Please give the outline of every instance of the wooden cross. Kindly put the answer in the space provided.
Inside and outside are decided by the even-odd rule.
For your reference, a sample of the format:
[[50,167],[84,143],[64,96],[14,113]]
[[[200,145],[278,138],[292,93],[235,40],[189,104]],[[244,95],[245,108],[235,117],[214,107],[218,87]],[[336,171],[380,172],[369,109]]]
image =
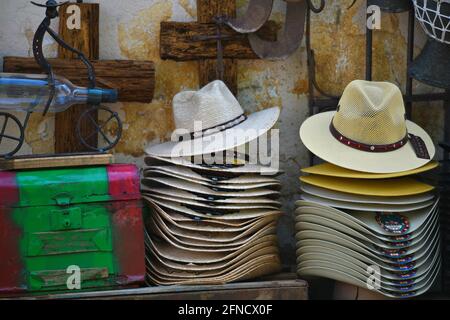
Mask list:
[[[211,36],[215,36],[217,32],[217,27],[214,21],[215,17],[225,15],[231,17],[236,17],[236,4],[235,0],[197,0],[197,9],[198,21],[190,23],[172,22],[161,22],[160,45],[160,53],[162,59],[169,59],[179,61],[199,60],[199,75],[200,85],[203,86],[212,81],[217,79],[217,45],[215,40],[209,41],[203,41],[195,40],[200,37]],[[228,38],[223,41],[223,59],[224,71],[223,80],[235,95],[237,92],[237,59],[259,59],[251,48],[246,36],[237,33],[228,27],[224,27],[221,34]],[[261,37],[272,41],[276,36],[276,26],[272,23],[266,25],[258,32]]]
[[[119,102],[142,102],[147,103],[152,102],[155,84],[155,72],[154,63],[150,61],[99,60],[99,4],[89,3],[67,3],[59,8],[59,35],[65,42],[83,52],[93,63],[97,78],[97,87],[119,89]],[[74,106],[64,112],[56,114],[55,123],[55,153],[74,153],[88,151],[80,142],[76,134],[76,125],[81,114],[88,106]],[[83,86],[88,86],[87,70],[79,60],[73,60],[77,57],[71,52],[59,46],[58,53],[58,59],[49,59],[56,74],[68,78],[76,85]],[[33,58],[4,57],[4,72],[31,73],[39,73],[43,72],[35,62]],[[81,131],[90,129],[86,123],[81,123]],[[90,145],[96,145],[98,141],[91,141]]]

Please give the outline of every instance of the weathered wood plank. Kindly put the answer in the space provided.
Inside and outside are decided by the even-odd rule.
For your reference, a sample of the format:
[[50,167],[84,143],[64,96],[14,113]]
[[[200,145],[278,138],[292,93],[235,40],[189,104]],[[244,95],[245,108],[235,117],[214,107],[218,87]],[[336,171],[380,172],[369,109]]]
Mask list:
[[[150,103],[153,98],[155,83],[155,66],[153,62],[149,61],[107,60],[94,60],[92,62],[96,72],[98,84],[99,87],[115,89],[119,89],[119,101],[124,102],[137,102]],[[78,60],[64,59],[48,59],[56,74],[65,77],[70,80],[76,85],[83,86],[87,86],[87,71],[82,62]],[[44,73],[36,63],[34,58],[8,57],[4,57],[4,72],[19,73]]]
[[[214,18],[218,16],[223,16],[236,17],[236,0],[197,0],[197,15],[199,23],[212,23]],[[199,60],[199,76],[200,86],[202,87],[214,80],[218,79],[217,43],[213,40],[212,44],[214,44],[216,48],[214,57],[210,60]],[[237,95],[238,88],[237,81],[237,62],[228,58],[234,58],[230,57],[224,56],[223,63],[223,80],[234,95]],[[228,46],[223,40],[224,51],[226,52]],[[216,26],[213,34],[217,33]]]
[[24,299],[78,299],[131,300],[159,300],[163,299],[168,300],[203,300],[207,299],[214,300],[241,300],[260,299],[275,300],[279,299],[292,300],[306,300],[309,298],[308,291],[308,283],[302,280],[298,279],[294,280],[270,281],[259,281],[218,285],[184,286],[165,286],[118,290],[78,293],[54,294],[37,297],[24,297]]
[[[59,36],[68,44],[84,53],[90,59],[99,59],[99,16],[100,6],[96,3],[68,3],[61,6],[59,10],[59,18],[61,22],[59,25]],[[73,11],[67,10],[75,6],[80,8],[80,28],[67,28],[67,21],[70,20],[69,25],[72,21]],[[60,46],[58,48],[58,58],[73,59],[77,58],[76,54]]]
[[[160,54],[162,59],[169,59],[177,61],[183,61],[209,59],[217,59],[217,43],[215,40],[201,41],[197,40],[199,36],[214,36],[216,33],[216,25],[212,23],[199,23],[193,22],[189,23],[179,22],[162,22],[160,33]],[[229,27],[224,27],[222,33],[226,36],[232,36],[233,39],[223,41],[224,51],[224,58],[229,59],[259,59],[251,48],[247,36],[237,33]],[[269,22],[258,33],[263,39],[275,40],[278,27],[275,22]]]
[[0,160],[0,170],[13,170],[36,169],[52,168],[71,167],[91,166],[112,164],[114,162],[114,158],[112,154],[87,154],[83,155],[74,155],[45,157],[47,156],[39,157],[30,156],[24,157],[19,157],[9,160]]
[[[42,288],[48,288],[66,285],[67,280],[69,276],[66,270],[50,270],[46,271],[39,271],[31,273],[31,277],[38,281],[42,282]],[[109,273],[107,268],[92,268],[88,269],[81,269],[80,274],[82,281],[105,279],[109,278]]]
[[[59,12],[59,36],[72,47],[77,49],[84,53],[89,60],[99,59],[99,4],[91,3],[68,3],[60,7]],[[64,153],[90,151],[89,149],[80,142],[76,133],[77,127],[77,123],[84,111],[90,107],[86,105],[75,105],[64,112],[56,114],[55,119],[55,153]],[[58,57],[62,59],[74,59],[78,57],[72,52],[58,45]],[[91,131],[91,124],[88,119],[81,120],[80,127],[81,136],[88,136]],[[79,29],[72,28],[71,24],[75,12],[66,10],[69,8],[77,8],[80,12],[80,24]],[[94,135],[87,141],[90,146],[98,146],[98,138]],[[94,118],[93,120],[97,121],[98,113],[90,115]]]

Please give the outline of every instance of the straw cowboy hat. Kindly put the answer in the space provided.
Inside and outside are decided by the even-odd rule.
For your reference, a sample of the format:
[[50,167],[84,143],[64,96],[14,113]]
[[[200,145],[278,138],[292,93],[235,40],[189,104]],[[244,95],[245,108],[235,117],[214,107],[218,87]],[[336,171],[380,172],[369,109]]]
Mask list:
[[378,204],[401,205],[413,204],[426,202],[434,199],[435,197],[434,193],[425,193],[417,195],[397,197],[390,197],[368,196],[356,195],[348,193],[330,190],[303,183],[301,186],[301,189],[304,194],[314,195],[315,196],[332,200],[342,201],[346,202],[362,204]]
[[359,232],[345,225],[330,219],[322,218],[321,217],[317,218],[312,215],[299,215],[296,220],[296,230],[309,230],[321,232],[329,232],[334,235],[338,236],[343,234],[353,238],[353,242],[363,245],[365,244],[374,245],[384,250],[388,249],[392,250],[409,249],[417,247],[423,248],[425,244],[429,245],[434,242],[426,242],[423,240],[435,240],[431,235],[438,227],[437,220],[425,230],[417,237],[411,240],[409,239],[402,242],[389,242],[382,240],[375,236]]
[[[345,272],[331,268],[313,266],[315,267],[304,267],[298,269],[298,274],[303,277],[310,276],[315,276],[324,277],[338,281],[346,282],[347,283],[364,288],[367,288],[367,277],[364,281]],[[438,275],[440,268],[440,266],[430,278],[430,280],[424,286],[410,292],[395,291],[390,291],[382,289],[374,289],[374,292],[376,292],[392,298],[401,298],[405,299],[414,297],[419,296],[427,292],[433,286],[434,282]]]
[[330,163],[325,163],[306,168],[302,168],[301,170],[303,173],[320,175],[343,178],[364,179],[387,179],[414,175],[426,172],[434,169],[438,167],[439,163],[436,161],[431,161],[425,165],[416,169],[401,172],[386,174],[378,174],[356,171],[344,168],[334,165]]
[[[343,260],[338,258],[334,261],[322,260],[306,260],[299,264],[298,270],[302,270],[312,268],[317,268],[320,270],[329,269],[344,275],[344,274],[349,278],[355,278],[360,280],[367,289],[367,281],[370,277],[372,275],[366,271],[368,269],[358,268],[345,262],[341,264],[339,263]],[[393,294],[402,294],[400,295],[409,294],[414,295],[419,290],[423,288],[428,288],[435,279],[440,269],[439,264],[434,264],[432,269],[427,272],[424,277],[422,277],[412,283],[404,284],[399,284],[392,281],[386,281],[381,274],[380,281],[380,289]],[[438,257],[438,262],[441,260]]]
[[257,209],[241,210],[236,210],[235,212],[226,214],[218,214],[215,210],[203,211],[193,210],[176,202],[164,200],[157,200],[153,198],[144,197],[145,200],[151,203],[154,203],[159,206],[167,210],[171,210],[179,213],[193,217],[201,218],[227,221],[228,220],[246,220],[254,218],[261,218],[272,215],[281,211],[277,210],[261,210]]
[[153,188],[154,187],[161,187],[161,186],[173,188],[195,193],[196,194],[204,195],[208,199],[212,199],[222,197],[228,198],[233,197],[262,197],[260,196],[275,198],[279,197],[279,191],[274,190],[267,188],[250,189],[245,187],[244,185],[237,189],[231,189],[225,190],[221,188],[211,187],[183,180],[171,178],[153,177],[155,178],[144,178],[142,181],[143,186],[142,187],[143,192],[147,191],[147,187]]
[[399,272],[397,268],[391,264],[387,264],[383,262],[364,255],[358,252],[339,245],[330,243],[330,242],[318,240],[306,240],[305,243],[301,243],[296,251],[297,257],[297,263],[303,262],[302,255],[306,254],[329,255],[338,256],[343,259],[354,265],[360,266],[371,265],[379,265],[381,273],[384,278],[397,281],[400,280],[414,280],[419,279],[428,273],[433,267],[438,250],[434,249],[431,255],[428,252],[424,263],[420,266],[414,269],[409,273],[402,271]]
[[377,173],[391,173],[412,170],[420,167],[431,161],[435,154],[435,147],[430,137],[422,128],[405,118],[405,110],[402,93],[396,85],[386,82],[374,82],[355,80],[346,87],[339,103],[338,110],[319,114],[311,117],[304,122],[300,130],[300,136],[303,143],[312,153],[326,161],[345,168],[362,172]]
[[205,174],[201,172],[197,172],[189,168],[185,167],[170,165],[166,165],[162,166],[152,166],[144,169],[144,176],[150,176],[152,172],[154,174],[165,175],[178,178],[196,182],[202,182],[219,186],[227,184],[233,185],[234,184],[247,184],[270,183],[279,183],[279,181],[275,179],[269,177],[256,174],[243,174],[232,177],[219,175],[215,175]]
[[149,155],[144,159],[146,166],[154,166],[171,164],[174,165],[188,168],[202,172],[206,174],[230,176],[237,176],[243,174],[255,173],[259,174],[263,173],[267,175],[278,175],[282,173],[280,170],[265,166],[237,161],[236,163],[225,163],[221,164],[215,163],[210,164],[200,163],[195,163],[195,158],[193,162],[191,157],[178,157],[174,158],[160,157],[153,155]]
[[274,179],[270,180],[265,180],[261,179],[261,182],[250,183],[246,182],[245,178],[241,179],[238,178],[234,181],[242,181],[239,183],[228,183],[230,184],[220,183],[220,184],[216,182],[211,180],[207,181],[204,180],[177,174],[176,171],[172,172],[169,170],[160,170],[153,169],[144,171],[144,178],[151,178],[153,177],[158,178],[171,178],[197,184],[216,189],[225,191],[228,190],[241,190],[256,189],[261,188],[280,189],[281,185],[279,181]]
[[326,206],[343,209],[352,210],[366,211],[371,212],[407,212],[424,208],[428,207],[433,204],[433,201],[429,201],[418,203],[397,205],[395,204],[372,204],[354,203],[345,201],[335,200],[315,195],[305,193],[301,195],[301,199],[307,201],[314,202]]
[[279,207],[282,206],[280,202],[269,198],[261,197],[237,197],[209,198],[206,196],[202,197],[197,194],[182,190],[174,188],[152,188],[148,187],[148,188],[143,189],[143,193],[148,193],[154,195],[163,195],[181,199],[181,201],[186,200],[194,200],[199,202],[219,204],[266,204]]
[[201,223],[189,216],[174,211],[166,210],[152,202],[148,202],[148,204],[154,211],[153,213],[158,215],[170,223],[182,229],[220,234],[227,232],[228,233],[235,233],[237,232],[244,233],[249,229],[260,223],[262,221],[272,220],[278,218],[282,214],[279,212],[274,212],[270,215],[265,216],[263,219],[256,218],[231,220],[221,220],[205,218],[201,220]]
[[393,197],[417,195],[427,193],[435,189],[433,186],[420,182],[412,178],[407,177],[395,179],[364,180],[358,179],[342,178],[314,175],[300,177],[301,182],[318,187],[335,191],[359,195]]
[[403,213],[399,215],[401,219],[396,221],[401,221],[409,227],[397,229],[386,227],[385,222],[375,214],[368,214],[364,212],[353,211],[349,213],[336,209],[323,206],[315,203],[302,201],[296,202],[299,207],[295,212],[297,216],[295,221],[300,221],[300,215],[312,215],[319,219],[327,219],[332,220],[350,227],[356,231],[375,236],[385,241],[389,242],[411,240],[415,238],[419,235],[435,221],[439,215],[437,208],[438,201],[431,207],[427,209],[423,209],[407,213]]
[[271,129],[276,123],[280,114],[280,109],[276,107],[251,114],[247,116],[237,100],[222,81],[218,80],[210,83],[198,91],[187,91],[177,94],[173,100],[173,111],[176,130],[173,135],[177,140],[149,147],[145,151],[151,155],[166,157],[177,157],[210,154],[235,148],[256,139]]
[[[351,269],[346,271],[350,274],[358,276],[359,275],[367,278],[369,275],[367,272],[369,265],[346,255],[341,256],[340,253],[336,254],[330,253],[319,253],[314,251],[302,254],[299,258],[299,262],[298,266],[299,268],[313,265],[327,267],[333,266],[339,269],[342,267]],[[405,291],[409,287],[413,286],[415,287],[419,285],[432,274],[433,274],[438,266],[435,264],[439,259],[439,255],[435,251],[430,259],[433,263],[428,262],[421,268],[419,277],[416,273],[415,279],[409,279],[405,282],[399,275],[396,279],[394,274],[380,268],[380,281],[393,290],[399,290],[403,288]]]

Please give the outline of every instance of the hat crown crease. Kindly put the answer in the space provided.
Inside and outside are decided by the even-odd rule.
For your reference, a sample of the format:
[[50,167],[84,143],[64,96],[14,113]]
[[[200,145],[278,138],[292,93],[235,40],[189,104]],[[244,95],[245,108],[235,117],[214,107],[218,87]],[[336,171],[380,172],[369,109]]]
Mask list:
[[218,80],[210,83],[204,87],[197,91],[185,91],[176,95],[173,100],[173,106],[174,120],[176,129],[182,129],[187,130],[192,133],[217,127],[225,124],[236,119],[244,114],[242,107],[234,96],[222,81]]
[[369,145],[382,145],[393,144],[400,141],[406,136],[407,132],[404,106],[402,93],[394,84],[383,82],[372,82],[357,80],[349,84],[344,92],[340,101],[340,107],[333,119],[333,124],[337,131],[345,137],[354,141]]

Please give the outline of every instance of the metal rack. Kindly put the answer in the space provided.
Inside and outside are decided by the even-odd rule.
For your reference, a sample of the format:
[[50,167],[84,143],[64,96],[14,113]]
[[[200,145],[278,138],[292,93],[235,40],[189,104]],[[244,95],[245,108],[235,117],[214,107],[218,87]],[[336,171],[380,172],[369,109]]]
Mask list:
[[[311,47],[311,13],[309,10],[307,14],[306,39],[306,44],[309,80],[309,108],[310,116],[322,112],[336,109],[340,98],[327,93],[321,89],[316,80],[316,65],[314,55],[314,51]],[[407,116],[410,120],[412,117],[412,107],[414,102],[435,101],[443,101],[446,105],[450,103],[450,92],[419,94],[413,92],[413,80],[408,71],[414,59],[415,31],[415,18],[414,9],[412,6],[408,12],[408,26],[407,47],[406,54],[407,58],[406,75],[406,87],[404,91],[404,97]],[[365,76],[366,80],[372,80],[373,62],[373,30],[366,28],[366,55],[365,59],[366,63],[366,72]],[[444,126],[444,141],[450,141],[450,111],[445,107]],[[449,159],[449,153],[445,151],[444,156],[445,161]],[[311,166],[314,162],[314,156],[310,155],[310,160]],[[366,3],[366,12],[369,5]],[[316,96],[317,92],[321,96]]]

